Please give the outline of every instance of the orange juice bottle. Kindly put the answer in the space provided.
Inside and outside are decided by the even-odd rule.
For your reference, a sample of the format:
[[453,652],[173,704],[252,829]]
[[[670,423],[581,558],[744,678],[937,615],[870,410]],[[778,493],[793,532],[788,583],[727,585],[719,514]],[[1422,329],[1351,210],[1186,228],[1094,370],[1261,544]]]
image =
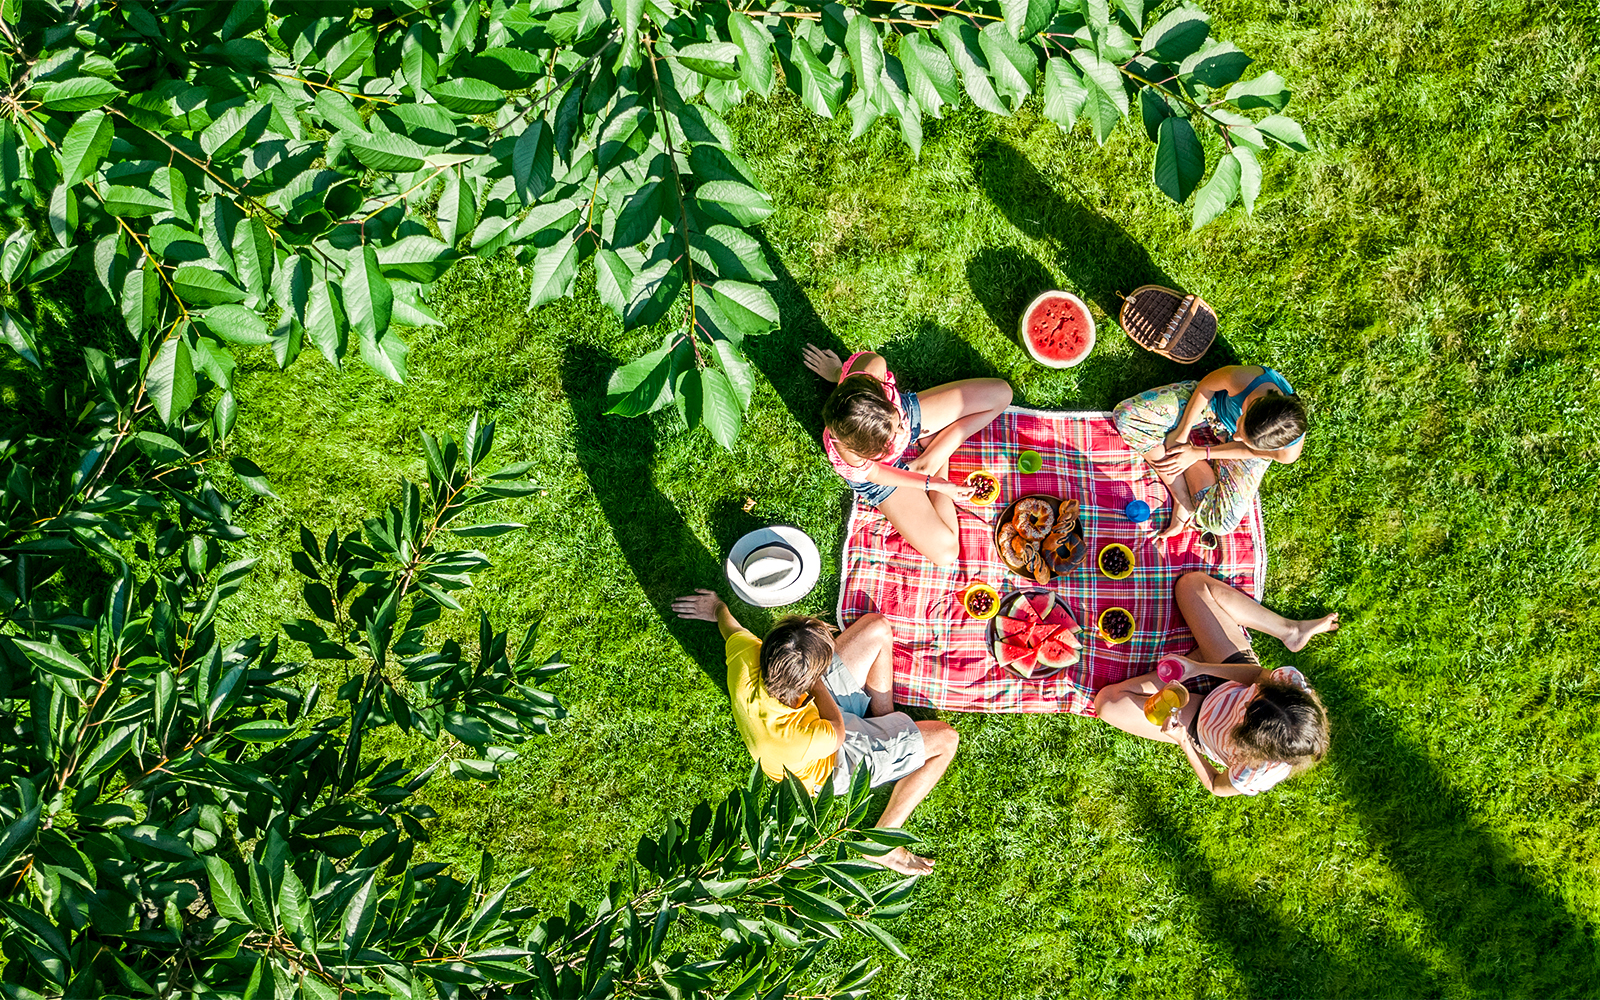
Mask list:
[[1189,691],[1179,683],[1168,683],[1144,702],[1143,710],[1146,718],[1152,725],[1159,726],[1163,725],[1170,715],[1177,714],[1189,701]]

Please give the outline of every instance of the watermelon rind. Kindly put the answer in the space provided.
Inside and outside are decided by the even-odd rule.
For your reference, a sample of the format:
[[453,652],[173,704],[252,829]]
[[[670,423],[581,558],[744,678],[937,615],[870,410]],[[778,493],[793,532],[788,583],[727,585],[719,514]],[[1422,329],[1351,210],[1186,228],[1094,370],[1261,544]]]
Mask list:
[[1047,619],[1054,605],[1054,594],[1047,591],[1042,593],[1033,595],[1030,599],[1030,603],[1033,609],[1035,618],[1042,622]]
[[1040,646],[1036,654],[1038,665],[1050,669],[1060,669],[1075,664],[1079,658],[1077,651],[1054,637]]

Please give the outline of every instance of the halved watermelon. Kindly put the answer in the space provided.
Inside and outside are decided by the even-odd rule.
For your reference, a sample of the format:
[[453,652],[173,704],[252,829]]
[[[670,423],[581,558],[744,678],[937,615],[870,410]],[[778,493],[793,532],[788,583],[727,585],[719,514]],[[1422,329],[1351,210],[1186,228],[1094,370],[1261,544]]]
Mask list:
[[1087,306],[1080,298],[1066,291],[1047,291],[1035,298],[1026,309],[1021,319],[1019,333],[1022,344],[1036,362],[1054,368],[1071,368],[1087,358],[1095,344],[1095,325]]
[[1036,661],[1038,666],[1049,669],[1057,669],[1069,666],[1079,661],[1079,648],[1067,644],[1058,636],[1045,641],[1036,652]]

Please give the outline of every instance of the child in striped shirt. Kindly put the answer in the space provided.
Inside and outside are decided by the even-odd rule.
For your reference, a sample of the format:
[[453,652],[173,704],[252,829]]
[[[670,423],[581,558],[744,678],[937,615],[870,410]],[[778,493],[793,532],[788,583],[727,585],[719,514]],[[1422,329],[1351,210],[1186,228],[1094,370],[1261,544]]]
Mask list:
[[1095,706],[1100,719],[1137,736],[1180,745],[1201,783],[1216,796],[1254,795],[1317,763],[1328,751],[1328,717],[1319,698],[1295,667],[1264,670],[1250,645],[1247,630],[1261,631],[1281,639],[1290,651],[1300,651],[1312,636],[1338,629],[1338,613],[1311,620],[1291,620],[1275,614],[1236,589],[1197,570],[1181,575],[1175,587],[1175,599],[1197,642],[1199,660],[1178,656],[1185,669],[1180,681],[1196,696],[1158,728],[1143,715],[1143,702],[1163,685],[1154,672],[1102,688],[1095,696]]

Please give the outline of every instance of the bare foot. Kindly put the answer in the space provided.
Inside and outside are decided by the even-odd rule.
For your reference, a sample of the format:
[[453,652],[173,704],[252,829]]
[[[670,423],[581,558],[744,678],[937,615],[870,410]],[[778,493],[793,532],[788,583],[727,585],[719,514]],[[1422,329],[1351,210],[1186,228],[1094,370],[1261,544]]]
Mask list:
[[835,352],[819,348],[808,343],[803,350],[802,358],[806,367],[830,382],[837,383],[842,375],[843,362]]
[[1336,631],[1339,626],[1339,614],[1335,612],[1318,619],[1295,622],[1283,641],[1287,649],[1293,652],[1297,652],[1304,648],[1310,639],[1317,634]]
[[1194,516],[1192,512],[1174,497],[1168,524],[1153,537],[1158,541],[1176,536],[1186,529]]
[[906,875],[921,875],[931,873],[935,864],[933,860],[913,854],[903,847],[899,847],[884,855],[869,859],[893,871]]

